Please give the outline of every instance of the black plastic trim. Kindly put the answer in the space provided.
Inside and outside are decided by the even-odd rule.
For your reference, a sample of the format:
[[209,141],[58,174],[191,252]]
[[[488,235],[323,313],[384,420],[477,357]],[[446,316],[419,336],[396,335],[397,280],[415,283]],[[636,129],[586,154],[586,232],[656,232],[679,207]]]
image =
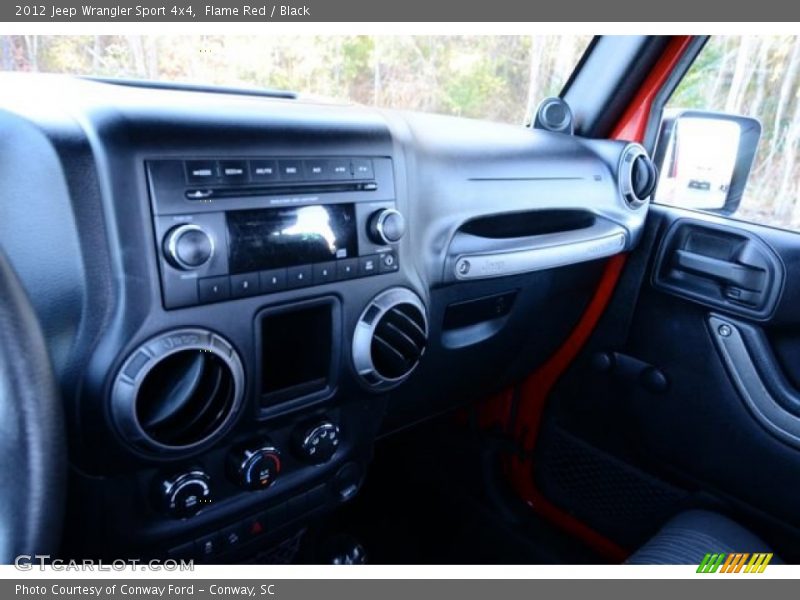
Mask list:
[[[800,448],[800,416],[796,413],[800,404],[800,396],[774,368],[762,371],[770,359],[771,353],[765,345],[759,341],[751,326],[712,313],[708,318],[709,330],[720,354],[730,377],[747,407],[759,423],[769,432],[790,445]],[[755,341],[755,348],[748,348]],[[762,377],[765,371],[768,378]],[[749,344],[744,339],[749,337]]]

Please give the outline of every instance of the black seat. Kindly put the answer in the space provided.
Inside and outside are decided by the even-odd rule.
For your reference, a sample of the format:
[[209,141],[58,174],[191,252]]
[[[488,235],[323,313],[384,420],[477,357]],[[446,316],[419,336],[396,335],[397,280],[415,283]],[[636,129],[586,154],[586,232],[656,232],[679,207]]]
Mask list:
[[[646,564],[650,565],[689,564],[699,565],[707,553],[743,553],[772,552],[768,544],[752,533],[735,522],[719,514],[703,510],[689,510],[674,517],[661,528],[658,533],[627,559],[627,564]],[[774,557],[772,562],[778,562]]]

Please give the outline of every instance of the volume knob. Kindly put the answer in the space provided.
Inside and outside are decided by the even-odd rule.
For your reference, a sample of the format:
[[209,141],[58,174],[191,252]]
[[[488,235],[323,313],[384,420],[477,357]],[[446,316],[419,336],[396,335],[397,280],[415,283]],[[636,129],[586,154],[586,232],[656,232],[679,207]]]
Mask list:
[[371,215],[369,222],[369,228],[368,233],[371,240],[376,243],[386,245],[396,243],[403,237],[406,227],[405,219],[401,213],[393,209],[380,209]]
[[212,239],[200,226],[193,224],[182,224],[169,231],[164,242],[164,250],[168,261],[175,267],[182,270],[191,270],[202,266],[210,260],[214,252],[214,244]]

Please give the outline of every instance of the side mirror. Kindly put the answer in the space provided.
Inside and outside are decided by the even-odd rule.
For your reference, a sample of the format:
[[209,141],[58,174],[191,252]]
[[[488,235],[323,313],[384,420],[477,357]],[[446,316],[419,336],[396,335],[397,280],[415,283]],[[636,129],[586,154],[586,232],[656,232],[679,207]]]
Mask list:
[[654,158],[660,174],[654,200],[659,203],[729,215],[735,212],[739,205],[750,172],[761,135],[761,124],[757,119],[736,115],[694,110],[683,110],[665,116],[662,121]]

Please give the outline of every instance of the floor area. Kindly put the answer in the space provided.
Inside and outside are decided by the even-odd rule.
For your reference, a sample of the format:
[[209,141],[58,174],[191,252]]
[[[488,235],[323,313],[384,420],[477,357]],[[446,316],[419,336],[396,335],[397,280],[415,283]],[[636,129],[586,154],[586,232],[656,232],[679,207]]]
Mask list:
[[578,541],[568,537],[520,503],[506,485],[499,470],[495,441],[456,424],[449,418],[442,418],[379,441],[370,473],[358,497],[305,536],[301,562],[330,562],[332,556],[357,543],[369,564],[591,564],[605,561]]

